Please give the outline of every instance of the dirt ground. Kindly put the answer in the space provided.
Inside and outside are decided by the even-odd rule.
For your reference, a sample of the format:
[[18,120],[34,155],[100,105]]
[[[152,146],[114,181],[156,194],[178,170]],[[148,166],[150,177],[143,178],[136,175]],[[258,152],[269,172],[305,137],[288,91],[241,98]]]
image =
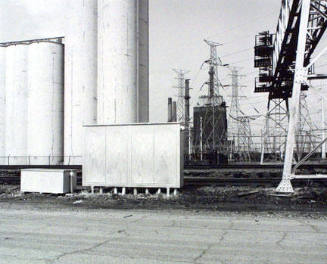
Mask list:
[[47,209],[55,208],[62,209],[64,208],[76,210],[81,209],[135,209],[158,210],[182,210],[205,211],[215,211],[239,213],[262,213],[268,215],[280,214],[288,216],[300,216],[316,218],[327,217],[327,189],[310,187],[296,188],[294,194],[290,195],[277,195],[272,188],[231,187],[208,186],[200,187],[191,187],[180,190],[177,196],[173,196],[167,197],[165,193],[156,194],[154,190],[150,190],[149,196],[142,193],[135,195],[132,194],[132,190],[128,190],[125,196],[113,194],[111,189],[104,190],[103,194],[92,194],[86,190],[80,190],[73,194],[60,195],[29,193],[20,193],[18,185],[0,185],[0,207],[30,207],[38,209],[46,208]]

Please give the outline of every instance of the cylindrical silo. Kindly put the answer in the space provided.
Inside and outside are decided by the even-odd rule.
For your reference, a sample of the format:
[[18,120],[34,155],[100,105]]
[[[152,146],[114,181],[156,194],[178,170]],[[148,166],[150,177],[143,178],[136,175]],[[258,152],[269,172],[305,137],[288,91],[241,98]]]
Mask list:
[[83,125],[96,123],[97,112],[97,18],[97,0],[74,0],[72,3],[73,7],[67,20],[69,22],[66,33],[65,42],[65,111],[64,142],[65,164],[81,164],[82,149],[83,141]]
[[5,123],[5,155],[9,156],[9,165],[28,164],[27,151],[26,153],[27,147],[27,92],[27,53],[28,45],[13,45],[6,48],[6,92]]
[[6,47],[0,47],[0,165],[2,165],[6,164],[5,151],[5,86],[6,66],[5,57]]
[[63,101],[64,69],[63,44],[51,42],[38,42],[28,45],[28,97],[27,120],[27,151],[29,158],[29,163],[37,165],[54,165],[58,164],[62,161],[63,151]]
[[148,0],[139,0],[135,1],[125,0],[99,0],[98,3],[98,102],[98,124],[148,122],[148,116],[149,100],[148,91]]

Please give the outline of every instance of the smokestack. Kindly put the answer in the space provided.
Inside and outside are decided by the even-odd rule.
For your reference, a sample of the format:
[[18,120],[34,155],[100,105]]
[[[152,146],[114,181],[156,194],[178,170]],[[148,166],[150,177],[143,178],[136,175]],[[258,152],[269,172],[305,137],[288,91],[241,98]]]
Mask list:
[[190,116],[190,89],[189,82],[190,84],[190,79],[186,79],[185,82],[185,124],[186,130],[189,126]]
[[214,89],[214,77],[215,71],[214,73],[214,69],[211,65],[209,72],[209,97],[212,98],[213,98],[215,94],[213,93],[215,92]]
[[168,98],[168,122],[172,122],[172,98]]
[[177,116],[176,107],[177,109],[176,105],[176,101],[173,101],[172,108],[172,122],[177,122]]
[[190,79],[186,79],[185,82],[185,98],[184,96],[185,102],[185,129],[187,137],[186,136],[187,140],[185,142],[185,148],[187,151],[188,155],[188,159],[190,159],[191,151],[191,140],[190,121]]

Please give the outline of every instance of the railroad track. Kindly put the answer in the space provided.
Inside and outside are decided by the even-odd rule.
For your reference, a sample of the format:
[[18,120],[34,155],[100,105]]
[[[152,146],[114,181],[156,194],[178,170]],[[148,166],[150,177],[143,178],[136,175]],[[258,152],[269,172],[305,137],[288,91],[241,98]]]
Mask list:
[[[186,165],[185,167],[184,182],[185,186],[209,186],[211,185],[220,186],[275,186],[280,182],[282,169],[283,164],[264,164],[264,165],[253,163],[255,164],[227,164],[211,166],[213,165]],[[20,184],[20,169],[23,167],[17,166],[0,166],[0,184],[14,184],[16,185]],[[327,170],[327,164],[321,164],[311,163],[302,165],[300,169],[312,171],[316,169],[321,170]],[[77,185],[81,185],[82,181],[81,172],[81,166],[58,166],[58,168],[73,169],[78,169]],[[326,186],[327,180],[314,180],[315,183]],[[307,184],[311,181],[295,180],[292,182],[301,184],[301,182]]]
[[[223,177],[184,177],[184,183],[185,187],[214,186],[247,186],[256,187],[260,186],[269,187],[276,187],[280,182],[282,178],[270,178],[272,177],[266,178],[239,178],[227,177],[229,178]],[[327,180],[323,179],[315,179],[314,181],[310,180],[301,180],[295,179],[291,182],[297,186],[305,186],[310,184],[314,184],[320,186],[327,187]]]
[[[280,177],[254,178],[250,178],[242,177],[244,178],[226,177],[215,177],[209,176],[211,177],[201,176],[184,176],[184,184],[185,188],[192,187],[190,188],[205,186],[245,186],[256,187],[260,186],[269,187],[273,187],[277,186],[281,179]],[[6,176],[0,175],[0,184],[5,184],[20,185],[20,179],[19,175],[10,175]],[[293,180],[292,182],[297,185],[301,186],[310,184],[308,183],[313,183],[319,186],[327,187],[327,180],[317,179],[313,181],[307,180]],[[82,177],[78,175],[77,180],[77,184],[80,185],[82,184]]]
[[[264,164],[254,163],[252,164],[229,164],[209,165],[200,165],[196,164],[192,165],[185,165],[184,168],[186,170],[202,170],[221,169],[232,169],[230,170],[236,169],[234,170],[241,169],[283,169],[283,165],[282,163],[276,164]],[[327,169],[327,163],[306,163],[308,164],[304,164],[299,167],[301,169]]]

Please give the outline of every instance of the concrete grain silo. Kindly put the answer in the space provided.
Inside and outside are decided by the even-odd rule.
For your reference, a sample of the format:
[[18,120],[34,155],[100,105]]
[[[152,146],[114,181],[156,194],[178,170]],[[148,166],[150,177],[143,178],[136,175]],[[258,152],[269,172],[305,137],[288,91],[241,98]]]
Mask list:
[[120,124],[125,123],[148,122],[149,116],[148,63],[148,0],[140,0],[136,1],[124,0],[115,1],[111,0],[98,0],[98,91],[97,124]]
[[6,89],[5,88],[6,96],[5,119],[5,156],[11,156],[10,161],[10,165],[24,164],[28,164],[28,158],[26,157],[27,143],[27,61],[28,45],[21,44],[23,45],[11,45],[6,48],[6,79],[5,83]]
[[62,43],[48,42],[34,42],[28,46],[28,79],[27,124],[27,152],[30,164],[45,165],[49,164],[54,165],[58,164],[62,161],[63,151],[63,134],[64,118],[63,111],[64,107],[63,103],[64,83],[64,47]]
[[75,0],[72,2],[73,6],[71,13],[67,19],[67,29],[65,39],[65,114],[64,143],[65,160],[65,164],[81,164],[83,131],[83,124],[96,124],[97,94],[97,4],[97,0]]
[[5,59],[6,47],[0,47],[0,165],[4,165],[5,164],[7,160],[4,158],[5,154],[5,84],[6,66]]

